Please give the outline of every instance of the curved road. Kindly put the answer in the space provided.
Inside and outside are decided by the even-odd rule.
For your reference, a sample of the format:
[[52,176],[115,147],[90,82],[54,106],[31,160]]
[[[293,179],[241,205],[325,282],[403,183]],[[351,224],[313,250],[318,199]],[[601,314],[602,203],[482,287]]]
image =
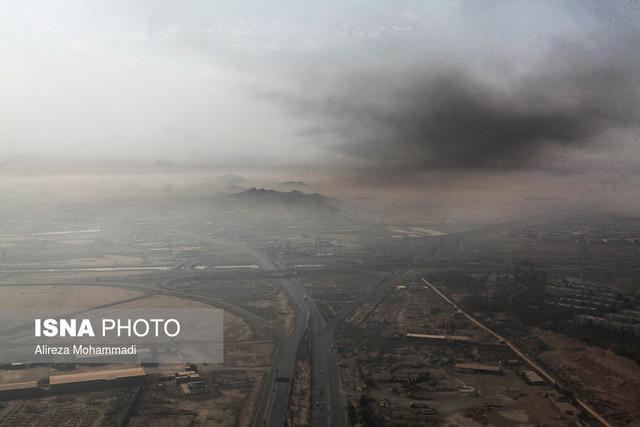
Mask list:
[[[298,348],[305,331],[307,316],[310,317],[312,340],[312,425],[342,427],[346,425],[345,414],[346,406],[342,390],[336,356],[333,349],[333,333],[338,317],[327,323],[312,299],[306,296],[303,288],[293,280],[283,277],[281,284],[290,298],[290,302],[296,311],[296,319],[294,331],[290,336],[283,336],[272,367],[272,372],[265,383],[263,395],[257,411],[254,426],[282,427],[285,423],[290,395],[291,381],[293,376]],[[264,269],[271,271],[280,270],[263,251],[251,251],[255,258]]]

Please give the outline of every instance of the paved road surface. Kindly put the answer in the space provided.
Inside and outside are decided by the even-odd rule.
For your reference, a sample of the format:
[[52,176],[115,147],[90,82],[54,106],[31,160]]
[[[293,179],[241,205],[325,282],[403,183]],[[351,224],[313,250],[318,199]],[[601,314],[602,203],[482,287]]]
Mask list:
[[333,335],[337,318],[327,323],[313,301],[307,300],[310,308],[313,337],[312,396],[312,426],[323,427],[328,426],[341,427],[345,425],[345,412],[346,404],[340,380],[340,374],[333,343]]
[[[296,311],[296,324],[292,336],[283,336],[280,348],[273,365],[275,373],[264,388],[265,392],[273,390],[270,412],[266,425],[270,427],[280,427],[285,423],[290,391],[290,381],[284,382],[275,381],[276,376],[292,378],[299,344],[304,332],[307,315],[309,315],[312,334],[312,426],[345,427],[345,400],[342,390],[333,342],[333,334],[337,319],[327,323],[312,299],[305,295],[305,291],[296,281],[284,278],[281,284],[290,297],[290,301]],[[279,269],[264,252],[252,251],[253,255],[264,268],[271,271]],[[258,410],[255,427],[263,423],[269,408],[264,407],[269,398],[269,394],[264,393]]]
[[[294,331],[290,336],[282,335],[275,359],[272,365],[272,371],[267,378],[261,399],[258,406],[254,427],[265,425],[272,427],[282,427],[286,420],[291,384],[291,380],[293,376],[298,348],[304,332],[308,312],[305,303],[304,291],[288,278],[283,278],[280,282],[290,299],[290,303],[296,312]],[[264,269],[270,271],[275,271],[279,269],[263,251],[251,251],[255,258]],[[271,408],[266,407],[270,401]]]

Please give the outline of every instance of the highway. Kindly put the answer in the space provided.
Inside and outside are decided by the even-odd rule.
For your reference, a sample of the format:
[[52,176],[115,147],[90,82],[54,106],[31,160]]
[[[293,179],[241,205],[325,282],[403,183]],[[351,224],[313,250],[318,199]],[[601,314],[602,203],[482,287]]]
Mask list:
[[[272,366],[273,373],[267,380],[253,427],[264,425],[271,427],[282,427],[286,418],[290,394],[291,379],[294,371],[298,347],[304,332],[307,316],[309,316],[312,336],[312,425],[320,427],[342,427],[346,426],[345,413],[346,404],[340,381],[339,370],[333,344],[333,333],[339,318],[326,322],[315,303],[310,297],[306,296],[303,288],[294,280],[285,278],[280,282],[290,298],[290,302],[296,311],[296,319],[294,331],[290,336],[283,335],[279,349]],[[264,269],[274,271],[279,269],[263,251],[251,251],[255,258]],[[289,381],[277,381],[277,378],[289,378]]]
[[340,380],[340,373],[333,343],[333,334],[337,322],[337,318],[327,323],[312,300],[307,299],[307,303],[310,308],[313,339],[312,368],[312,426],[322,427],[329,426],[341,427],[346,425],[345,415],[346,403]]
[[[291,385],[299,344],[304,334],[308,316],[310,316],[313,338],[312,374],[313,391],[312,396],[328,403],[322,407],[312,407],[313,426],[336,426],[341,427],[345,425],[345,406],[336,358],[333,348],[333,332],[337,319],[327,324],[312,299],[306,297],[303,288],[293,280],[283,277],[279,282],[290,298],[291,305],[296,311],[294,329],[291,335],[280,334],[280,338],[270,371],[266,377],[261,398],[257,406],[253,427],[282,427],[286,421]],[[255,327],[273,331],[273,326],[265,319],[242,308],[217,298],[172,289],[168,286],[158,287],[113,281],[92,282],[67,280],[67,285],[100,286],[113,286],[143,292],[147,295],[152,294],[172,296],[191,299],[214,305],[236,314],[247,320]],[[278,271],[279,267],[272,262],[264,252],[251,251],[260,265],[267,271]],[[0,286],[40,286],[47,283],[5,283]],[[179,280],[184,277],[170,279]]]
[[[288,278],[284,278],[279,281],[290,298],[290,302],[296,313],[294,329],[291,335],[282,334],[272,365],[270,374],[266,378],[261,399],[258,406],[254,423],[254,427],[262,426],[277,427],[283,426],[286,420],[291,388],[291,381],[293,377],[299,344],[304,334],[308,312],[304,291]],[[268,271],[276,271],[280,268],[272,262],[265,252],[252,250],[251,252],[262,267]]]
[[337,326],[367,301],[380,301],[388,292],[388,285],[393,283],[394,279],[386,277],[362,295],[362,297],[353,301],[329,321],[325,320],[312,300],[306,299],[310,309],[314,343],[313,350],[312,395],[312,426],[317,427],[329,426],[336,427],[342,427],[347,425],[346,409],[347,405],[346,397],[343,391],[337,357],[334,346],[334,334]]
[[[280,427],[284,425],[287,417],[291,386],[299,346],[309,318],[312,336],[312,399],[311,411],[312,425],[320,427],[346,427],[346,402],[340,379],[340,373],[333,343],[335,326],[360,305],[362,301],[355,301],[333,319],[326,321],[312,298],[306,296],[303,287],[295,280],[284,277],[277,279],[289,297],[290,303],[295,312],[295,322],[293,332],[289,335],[280,332],[279,341],[270,370],[266,377],[261,397],[257,405],[253,427]],[[67,280],[66,284],[71,285],[119,287],[151,294],[188,298],[217,306],[245,318],[256,328],[273,331],[274,327],[269,321],[245,309],[220,299],[196,293],[171,289],[170,282],[184,280],[184,275],[164,280],[159,287],[125,282],[106,280],[95,282]],[[280,271],[280,267],[271,261],[265,252],[252,250],[251,252],[265,271]],[[47,284],[35,282],[29,284],[5,283],[0,286],[39,286]],[[181,272],[181,265],[173,267],[170,271]],[[202,277],[207,273],[196,275]]]
[[334,345],[334,334],[337,326],[367,301],[378,301],[388,293],[388,286],[395,280],[386,277],[362,295],[362,297],[353,301],[333,318],[326,322],[311,298],[306,299],[311,315],[311,321],[313,336],[312,401],[312,426],[317,427],[331,426],[336,427],[343,427],[347,425],[346,410],[347,404],[340,377],[340,371]]

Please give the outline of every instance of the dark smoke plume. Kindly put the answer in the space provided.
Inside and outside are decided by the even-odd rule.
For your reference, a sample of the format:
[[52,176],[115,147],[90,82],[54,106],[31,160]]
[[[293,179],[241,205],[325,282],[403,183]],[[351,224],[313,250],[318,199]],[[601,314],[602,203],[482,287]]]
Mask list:
[[638,117],[638,80],[632,66],[626,63],[583,64],[577,61],[567,66],[516,76],[510,74],[484,79],[461,67],[446,69],[422,66],[401,70],[369,71],[356,74],[342,81],[332,81],[327,91],[319,95],[313,90],[318,81],[306,81],[304,96],[280,96],[276,97],[305,118],[311,117],[316,125],[308,136],[330,141],[334,149],[359,161],[363,168],[371,171],[382,170],[411,173],[437,169],[476,169],[491,168],[508,170],[546,167],[545,162],[558,151],[585,148],[605,135],[607,131],[636,125]]

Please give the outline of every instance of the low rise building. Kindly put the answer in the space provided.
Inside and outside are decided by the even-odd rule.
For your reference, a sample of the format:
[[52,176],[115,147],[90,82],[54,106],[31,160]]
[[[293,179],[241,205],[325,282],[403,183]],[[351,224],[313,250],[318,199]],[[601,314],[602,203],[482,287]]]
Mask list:
[[502,370],[501,366],[473,363],[456,363],[455,366],[455,370],[459,372],[472,373],[495,374],[502,374]]
[[545,383],[544,379],[536,372],[532,370],[526,370],[522,372],[522,377],[525,381],[526,382],[531,385],[540,385]]
[[5,384],[0,384],[0,400],[9,400],[22,398],[29,397],[36,397],[42,394],[42,389],[38,387],[37,381],[27,381],[25,382],[21,382]]
[[80,373],[59,375],[53,375],[49,377],[49,385],[54,390],[76,390],[89,389],[101,386],[121,386],[138,384],[145,378],[146,374],[143,368],[138,367],[131,368],[108,370],[89,371]]

